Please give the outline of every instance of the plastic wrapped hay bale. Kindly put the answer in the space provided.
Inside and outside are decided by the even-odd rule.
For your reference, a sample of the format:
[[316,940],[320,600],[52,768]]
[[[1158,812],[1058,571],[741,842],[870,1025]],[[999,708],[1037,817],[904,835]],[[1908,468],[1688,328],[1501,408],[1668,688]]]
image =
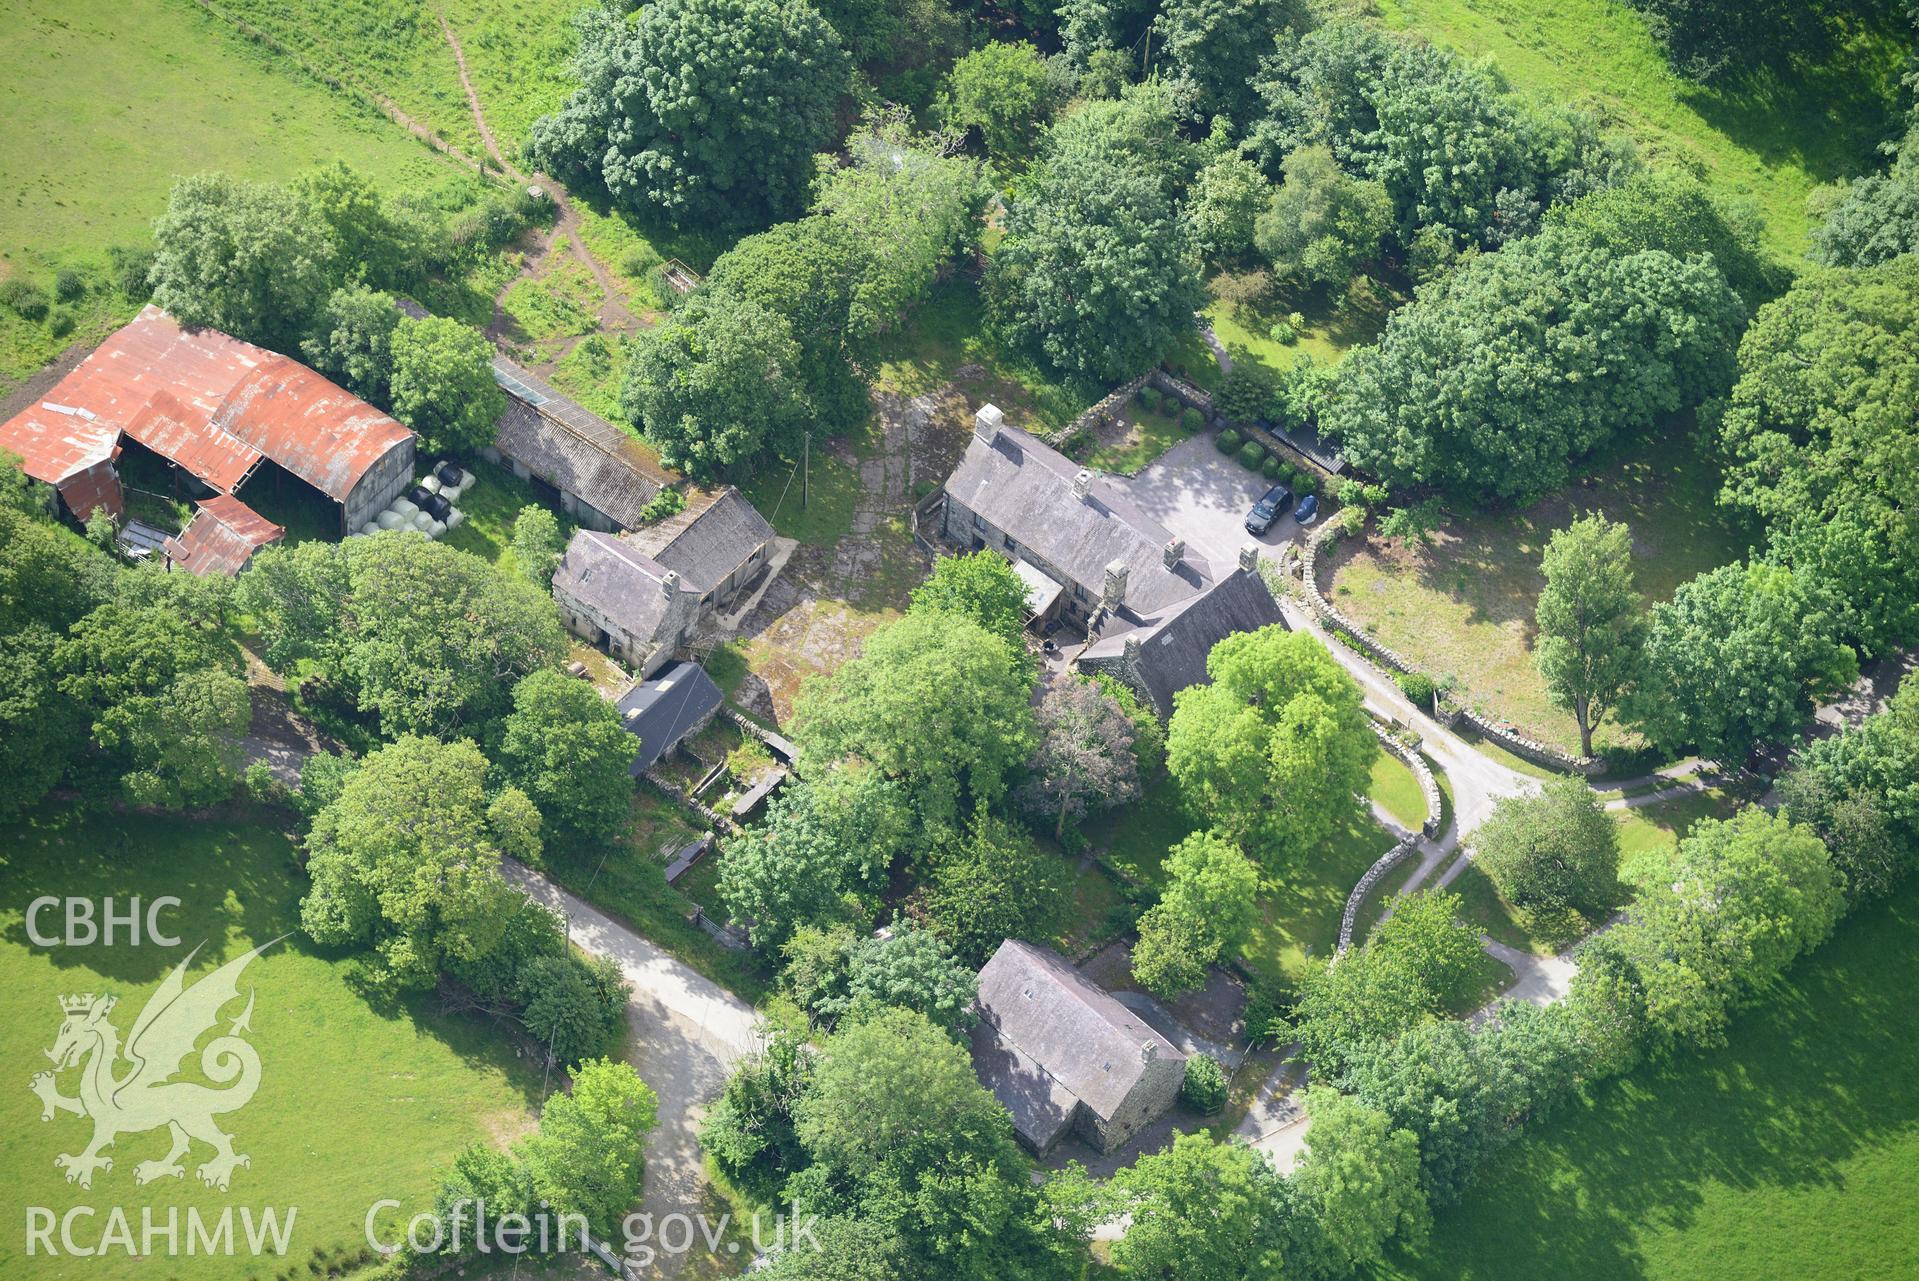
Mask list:
[[366,522],[361,528],[359,532],[366,535],[371,535],[381,531],[382,526],[378,524],[377,519]]
[[401,528],[405,519],[399,514],[389,509],[380,513],[376,519],[377,527],[382,530],[393,530]]
[[466,518],[464,512],[456,508],[449,511],[445,524],[447,529],[456,528],[464,522]]
[[429,513],[417,510],[411,518],[412,527],[424,531],[429,531],[434,522],[434,518]]
[[436,539],[446,532],[447,528],[446,523],[436,519],[431,521],[426,530],[429,537]]
[[464,490],[463,486],[456,484],[447,484],[443,483],[438,492],[450,501],[456,501]]
[[419,510],[416,504],[405,498],[397,498],[391,505],[389,510],[399,515],[404,519],[411,519]]
[[420,487],[431,493],[437,493],[441,491],[441,483],[435,475],[429,474],[417,482]]
[[460,489],[464,490],[470,487],[475,483],[476,479],[475,475],[469,471],[461,469],[459,475],[459,479],[458,484]]

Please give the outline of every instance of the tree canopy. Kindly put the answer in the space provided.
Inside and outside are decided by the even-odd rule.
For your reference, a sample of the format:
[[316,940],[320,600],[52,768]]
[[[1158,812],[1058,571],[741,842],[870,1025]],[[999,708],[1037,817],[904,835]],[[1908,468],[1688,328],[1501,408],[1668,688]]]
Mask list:
[[391,335],[390,397],[393,415],[420,434],[423,448],[430,452],[450,452],[471,456],[493,443],[507,401],[492,372],[493,347],[479,330],[447,317],[403,318]]
[[578,680],[556,668],[544,668],[519,679],[512,692],[513,711],[505,717],[497,757],[504,775],[533,801],[556,832],[590,841],[608,841],[626,825],[630,811],[634,787],[629,772],[636,750],[635,740],[621,725],[616,708],[590,683]]
[[1275,626],[1228,636],[1214,647],[1206,663],[1211,682],[1177,692],[1167,740],[1167,765],[1191,814],[1210,823],[1267,866],[1279,869],[1306,846],[1329,839],[1340,824],[1360,812],[1357,795],[1366,792],[1378,746],[1357,684],[1313,635]]
[[1539,794],[1504,798],[1475,833],[1476,860],[1510,904],[1527,913],[1546,920],[1574,911],[1598,914],[1609,908],[1617,896],[1619,830],[1582,778],[1568,777],[1550,781]]
[[622,205],[661,212],[677,224],[766,224],[797,212],[805,201],[813,154],[831,139],[834,110],[848,86],[848,60],[831,25],[805,0],[661,0],[643,7],[630,24],[612,9],[583,19],[574,70],[582,85],[559,111],[535,122],[530,146],[537,163],[562,177],[596,177]]
[[1554,704],[1572,711],[1580,731],[1582,755],[1592,756],[1594,727],[1607,715],[1638,673],[1644,638],[1644,605],[1636,589],[1631,560],[1631,532],[1596,512],[1552,533],[1540,564],[1546,583],[1534,607],[1538,630],[1533,659]]

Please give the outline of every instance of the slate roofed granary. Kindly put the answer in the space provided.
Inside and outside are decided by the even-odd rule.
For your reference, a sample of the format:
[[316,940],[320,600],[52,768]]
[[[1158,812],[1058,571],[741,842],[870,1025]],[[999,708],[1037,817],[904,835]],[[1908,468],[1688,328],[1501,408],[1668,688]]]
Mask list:
[[341,533],[358,528],[386,506],[410,481],[416,436],[402,424],[293,359],[209,329],[189,329],[150,304],[42,397],[0,426],[0,447],[23,458],[27,475],[54,488],[68,511],[81,520],[100,507],[118,519],[124,512],[124,496],[116,465],[129,445],[149,451],[177,469],[194,499],[226,495],[228,515],[245,506],[241,490],[268,463],[320,493],[339,507]]
[[977,1005],[981,1020],[971,1033],[972,1058],[980,1078],[1010,1112],[1018,1138],[1035,1153],[1047,1153],[1067,1132],[1076,1132],[1097,1150],[1109,1153],[1173,1107],[1184,1079],[1185,1055],[1103,989],[1089,981],[1053,950],[1007,939],[980,972]]
[[1011,560],[1028,587],[1027,600],[1036,625],[1057,619],[1087,635],[1073,662],[1081,671],[1109,673],[1130,686],[1163,717],[1171,716],[1173,693],[1208,679],[1205,663],[1213,645],[1228,635],[1284,622],[1279,606],[1260,574],[1257,546],[1243,548],[1236,568],[1216,567],[1146,513],[1110,479],[1077,464],[1027,432],[1006,424],[999,408],[989,404],[979,409],[965,455],[944,488],[944,511],[938,527],[946,541],[959,547],[993,551]]

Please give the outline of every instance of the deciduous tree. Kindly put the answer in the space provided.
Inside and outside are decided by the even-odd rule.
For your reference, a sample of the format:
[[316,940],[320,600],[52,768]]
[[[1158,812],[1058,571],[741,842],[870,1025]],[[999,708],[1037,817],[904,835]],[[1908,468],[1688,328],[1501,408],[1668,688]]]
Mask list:
[[1618,828],[1582,778],[1570,777],[1551,780],[1539,794],[1504,798],[1495,807],[1492,815],[1475,833],[1476,860],[1510,903],[1526,912],[1548,920],[1573,910],[1596,913],[1608,908],[1617,896]]
[[536,1193],[555,1213],[580,1213],[602,1238],[612,1238],[642,1190],[644,1140],[657,1123],[657,1097],[628,1063],[599,1058],[579,1065],[574,1071],[571,1094],[555,1093],[543,1106],[539,1131],[523,1144],[524,1159]]
[[1633,581],[1630,529],[1595,512],[1552,534],[1542,558],[1541,569],[1546,581],[1535,608],[1538,631],[1533,660],[1555,704],[1573,712],[1580,731],[1582,755],[1591,756],[1593,729],[1613,707],[1638,670],[1645,633],[1644,606]]
[[552,667],[523,676],[512,690],[513,711],[505,717],[497,758],[504,775],[533,801],[557,833],[590,841],[606,841],[620,831],[629,817],[633,793],[630,768],[636,752],[635,739],[621,726],[616,709],[593,686]]
[[506,406],[505,396],[492,376],[493,347],[480,331],[445,316],[417,320],[405,317],[391,335],[391,400],[393,415],[420,434],[423,449],[471,455],[492,444]]
[[1047,689],[1037,708],[1040,742],[1031,764],[1033,777],[1023,792],[1030,808],[1052,821],[1055,840],[1063,840],[1069,825],[1093,807],[1108,808],[1135,799],[1140,792],[1138,760],[1134,752],[1135,725],[1118,703],[1089,683],[1057,682]]
[[1114,1208],[1131,1216],[1126,1233],[1113,1244],[1113,1259],[1125,1276],[1180,1277],[1192,1281],[1228,1281],[1284,1275],[1283,1257],[1291,1205],[1290,1190],[1269,1161],[1256,1150],[1236,1142],[1217,1142],[1204,1133],[1179,1134],[1165,1150],[1144,1155],[1112,1176]]

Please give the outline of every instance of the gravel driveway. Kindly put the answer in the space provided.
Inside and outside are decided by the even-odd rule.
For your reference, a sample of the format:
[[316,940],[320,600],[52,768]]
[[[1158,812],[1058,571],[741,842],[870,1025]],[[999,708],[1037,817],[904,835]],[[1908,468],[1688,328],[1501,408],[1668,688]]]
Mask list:
[[1249,508],[1274,482],[1240,466],[1233,457],[1219,453],[1209,431],[1182,441],[1133,477],[1112,477],[1112,481],[1148,513],[1210,561],[1217,575],[1235,569],[1239,549],[1251,541],[1274,550],[1301,537],[1301,530],[1288,512],[1257,540],[1246,532],[1242,523]]

